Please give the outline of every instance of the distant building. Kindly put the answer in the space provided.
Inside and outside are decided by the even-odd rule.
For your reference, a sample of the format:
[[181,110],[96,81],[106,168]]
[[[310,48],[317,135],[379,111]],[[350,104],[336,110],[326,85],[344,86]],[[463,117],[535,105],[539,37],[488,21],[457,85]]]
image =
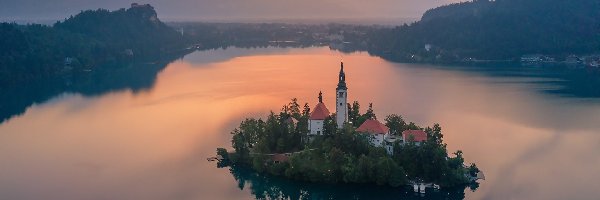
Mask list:
[[329,117],[330,113],[329,111],[323,102],[322,92],[319,92],[319,102],[315,107],[311,114],[310,113],[309,121],[308,126],[309,124],[309,134],[308,132],[309,137],[312,136],[321,135],[323,134],[323,130],[324,122],[327,117]]
[[326,38],[331,42],[340,42],[344,41],[344,36],[340,34],[330,34],[332,35],[328,35]]
[[545,55],[539,54],[535,54],[531,55],[525,55],[521,57],[521,62],[524,63],[536,63],[547,62],[545,63],[551,62],[555,62],[555,59],[551,57]]
[[582,63],[582,61],[578,56],[574,55],[570,55],[566,57],[565,62],[567,64],[577,64]]
[[393,155],[394,146],[396,143],[401,144],[402,144],[402,138],[398,136],[390,134],[388,136],[384,138],[384,147],[389,155]]
[[382,147],[385,143],[384,144],[385,139],[389,137],[390,136],[389,129],[389,128],[377,120],[375,119],[367,119],[359,128],[355,130],[360,133],[367,134],[370,144],[376,147]]
[[271,161],[276,164],[279,163],[283,163],[288,161],[291,154],[287,153],[285,154],[275,154],[271,156]]
[[521,57],[521,62],[530,63],[537,62],[541,62],[542,60],[542,55],[536,54],[534,55],[525,55]]
[[416,145],[420,145],[426,141],[427,141],[427,133],[422,130],[407,130],[402,132],[402,138],[404,143],[412,141],[415,142]]
[[151,7],[151,5],[149,4],[144,4],[132,3],[131,6],[131,8],[147,7]]
[[72,62],[73,64],[74,59],[71,57],[65,57],[64,60],[64,65],[67,66],[71,66]]

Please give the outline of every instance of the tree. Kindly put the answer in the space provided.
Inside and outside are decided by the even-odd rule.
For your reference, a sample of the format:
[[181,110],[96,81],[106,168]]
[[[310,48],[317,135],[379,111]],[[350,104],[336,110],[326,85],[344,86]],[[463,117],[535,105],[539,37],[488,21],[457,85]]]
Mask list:
[[222,148],[217,148],[217,155],[219,155],[225,160],[229,159],[229,154],[226,149]]
[[407,181],[407,177],[406,173],[403,168],[398,165],[394,162],[393,163],[388,184],[393,187],[398,187],[404,185]]
[[265,165],[267,160],[266,156],[262,155],[255,155],[257,156],[253,156],[252,163],[253,169],[260,173],[260,172],[264,172],[266,169]]
[[369,105],[368,109],[364,115],[366,119],[376,119],[376,116],[373,109],[373,104],[371,103],[369,103]]
[[356,166],[355,175],[352,177],[355,177],[357,182],[360,183],[368,182],[372,180],[373,171],[373,167],[372,160],[368,157],[364,155],[361,155],[358,160],[358,162]]
[[328,116],[324,121],[323,131],[323,135],[333,135],[337,133],[337,124],[335,120],[334,121],[332,116]]
[[449,167],[453,169],[457,169],[463,166],[464,164],[463,152],[460,150],[458,150],[454,153],[455,157],[449,159],[448,163]]
[[389,157],[385,156],[384,157],[380,157],[377,162],[375,168],[375,175],[376,173],[375,182],[379,185],[383,185],[389,183],[389,178],[392,174],[392,170],[394,170],[394,166],[393,165],[395,164]]
[[428,142],[430,142],[434,144],[439,145],[441,146],[443,142],[443,136],[440,125],[436,123],[437,124],[434,124],[433,128],[427,128],[425,132],[427,133],[428,137]]
[[477,175],[480,171],[478,167],[477,167],[475,163],[471,163],[467,170],[468,170],[470,176],[473,177],[477,177]]
[[260,135],[263,131],[264,127],[261,126],[264,125],[258,122],[260,121],[253,118],[248,118],[243,121],[242,122],[239,127],[239,131],[243,136],[244,141],[247,142],[247,146],[251,148],[257,143],[258,139],[261,135]]
[[406,130],[420,130],[421,128],[414,123],[415,122],[410,122],[407,127]]
[[390,129],[390,133],[394,135],[399,135],[405,130],[406,130],[407,125],[406,123],[400,115],[399,115],[394,114],[387,116],[385,120],[386,124],[385,125]]
[[376,119],[376,117],[373,110],[372,103],[371,104],[370,102],[369,107],[365,114],[361,115],[358,117],[356,126],[358,127],[363,124],[366,120],[372,119]]
[[310,107],[308,103],[305,103],[304,108],[302,112],[303,117],[304,117],[308,118],[310,115]]
[[337,148],[333,147],[329,152],[328,154],[329,160],[329,168],[331,175],[331,182],[337,182],[344,179],[342,167],[346,164],[346,156],[344,152]]
[[234,129],[234,131],[230,134],[233,134],[232,141],[232,147],[236,150],[236,154],[239,161],[243,162],[247,162],[249,158],[249,149],[248,144],[245,140],[243,134],[238,130],[240,129]]
[[358,101],[354,101],[351,107],[351,109],[349,109],[349,119],[355,127],[357,127],[361,125],[359,119],[361,115],[360,114],[360,105]]
[[[298,119],[301,117],[300,105],[298,104],[297,99],[298,98],[292,98],[288,105],[287,106],[289,110],[290,115],[295,118]],[[306,103],[305,106],[307,105]]]

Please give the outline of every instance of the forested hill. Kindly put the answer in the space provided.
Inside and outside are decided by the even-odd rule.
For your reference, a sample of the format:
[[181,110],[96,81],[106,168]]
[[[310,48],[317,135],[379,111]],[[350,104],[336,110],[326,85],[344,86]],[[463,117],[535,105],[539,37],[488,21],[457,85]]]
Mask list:
[[165,50],[182,46],[181,36],[178,32],[167,26],[158,19],[157,14],[152,6],[148,5],[140,5],[127,9],[122,9],[112,12],[100,9],[95,11],[84,11],[74,17],[71,17],[63,22],[59,22],[54,25],[55,28],[60,29],[79,34],[92,38],[97,41],[116,50],[130,49],[135,53],[143,55],[157,53],[153,51],[162,49]]
[[[558,55],[596,53],[600,48],[600,1],[594,0],[498,0],[494,1],[482,0],[453,4],[429,10],[424,14],[419,22],[397,28],[390,32],[380,32],[372,38],[377,38],[371,46],[380,53],[385,52],[388,56],[407,61],[455,61],[469,58],[486,59],[514,59],[523,55],[536,53]],[[428,52],[425,48],[426,45],[430,47]]]
[[0,76],[0,86],[20,83],[25,81],[51,77],[67,73],[96,70],[106,65],[123,62],[156,60],[161,56],[183,48],[184,42],[180,34],[173,29],[168,27],[159,20],[153,7],[149,5],[137,5],[127,9],[109,11],[104,9],[84,11],[52,26],[36,25],[21,25],[5,23],[0,24]]

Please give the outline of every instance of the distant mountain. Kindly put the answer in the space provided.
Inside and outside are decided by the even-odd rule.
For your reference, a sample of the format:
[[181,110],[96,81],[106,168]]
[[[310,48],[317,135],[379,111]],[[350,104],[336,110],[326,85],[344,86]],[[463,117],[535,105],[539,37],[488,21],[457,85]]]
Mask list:
[[453,4],[429,10],[424,14],[419,22],[399,27],[391,31],[381,31],[371,36],[373,44],[371,50],[403,61],[454,61],[468,58],[485,59],[514,59],[523,55],[536,53],[558,55],[594,53],[600,51],[600,0],[499,0],[493,1],[481,0],[476,1]]
[[53,77],[60,74],[91,70],[105,65],[124,62],[155,60],[160,59],[161,56],[183,48],[184,41],[181,35],[161,22],[152,6],[134,4],[131,8],[112,11],[101,9],[84,11],[52,26],[38,25],[21,25],[4,23],[0,24],[0,76],[0,86],[17,83],[34,79]]

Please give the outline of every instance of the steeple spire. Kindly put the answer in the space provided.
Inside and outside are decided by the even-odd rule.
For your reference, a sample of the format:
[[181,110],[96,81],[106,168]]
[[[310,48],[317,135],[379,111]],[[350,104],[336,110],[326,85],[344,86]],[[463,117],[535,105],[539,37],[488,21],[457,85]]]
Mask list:
[[319,99],[319,103],[322,103],[323,101],[322,93],[320,90],[318,98]]
[[344,66],[343,62],[341,62],[341,66],[339,74],[339,81],[337,86],[337,90],[343,89],[347,89],[346,83],[345,81],[345,77]]

